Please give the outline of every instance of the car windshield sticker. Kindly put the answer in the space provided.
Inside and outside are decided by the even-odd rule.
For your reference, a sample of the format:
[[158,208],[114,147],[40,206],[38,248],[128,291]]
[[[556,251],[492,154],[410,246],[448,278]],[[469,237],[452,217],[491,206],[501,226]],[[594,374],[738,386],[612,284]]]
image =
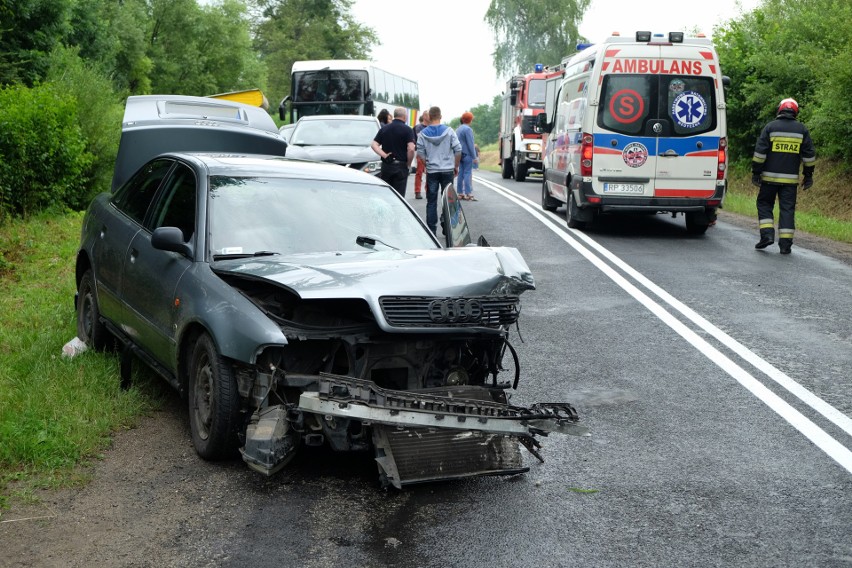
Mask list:
[[698,93],[694,91],[685,91],[677,96],[673,102],[671,112],[673,118],[681,127],[690,129],[699,126],[705,119],[708,115],[708,110],[707,105],[703,97]]
[[685,82],[680,79],[675,79],[670,82],[669,89],[672,93],[678,94],[681,93],[685,90]]
[[643,144],[636,142],[631,142],[623,150],[622,154],[624,162],[630,167],[635,168],[641,167],[647,161],[648,155],[648,150]]
[[611,115],[618,123],[627,124],[637,121],[643,114],[644,110],[644,101],[640,95],[635,90],[629,89],[622,89],[615,93],[610,100],[609,109]]

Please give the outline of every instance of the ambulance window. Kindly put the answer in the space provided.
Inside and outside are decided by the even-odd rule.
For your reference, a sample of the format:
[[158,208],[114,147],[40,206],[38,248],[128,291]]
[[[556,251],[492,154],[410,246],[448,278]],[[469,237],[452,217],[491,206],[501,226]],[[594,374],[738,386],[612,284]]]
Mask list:
[[700,134],[716,129],[716,105],[712,77],[676,76],[661,76],[660,92],[667,95],[659,97],[662,106],[659,110],[659,116],[671,120],[674,135],[679,136]]
[[641,133],[649,114],[656,111],[656,104],[651,106],[652,94],[655,90],[657,75],[606,75],[603,81],[602,90],[603,94],[598,117],[598,125],[614,132],[633,135]]

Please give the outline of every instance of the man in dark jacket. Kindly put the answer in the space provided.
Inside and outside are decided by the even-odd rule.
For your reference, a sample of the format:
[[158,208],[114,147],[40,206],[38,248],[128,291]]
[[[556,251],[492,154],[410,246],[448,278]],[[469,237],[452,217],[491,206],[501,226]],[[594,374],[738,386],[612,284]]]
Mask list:
[[392,122],[381,128],[376,135],[371,145],[372,149],[380,156],[382,162],[380,177],[397,191],[401,196],[405,196],[408,175],[415,151],[415,139],[413,129],[405,123],[407,112],[405,108],[399,107],[394,110]]
[[790,97],[780,102],[776,119],[764,127],[756,143],[752,167],[752,183],[760,188],[757,199],[760,239],[754,248],[763,249],[773,244],[775,235],[773,214],[776,197],[779,203],[779,219],[778,228],[780,254],[790,254],[795,230],[794,218],[800,168],[802,164],[802,189],[806,190],[813,185],[813,173],[815,165],[815,149],[807,127],[796,119],[799,109],[797,102]]

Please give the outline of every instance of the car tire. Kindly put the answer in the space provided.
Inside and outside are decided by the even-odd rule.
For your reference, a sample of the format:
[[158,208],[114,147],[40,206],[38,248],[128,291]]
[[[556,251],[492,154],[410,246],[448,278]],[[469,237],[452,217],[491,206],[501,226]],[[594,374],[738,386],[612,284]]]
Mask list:
[[697,212],[690,212],[685,214],[686,220],[686,229],[688,234],[693,235],[700,235],[705,234],[709,226],[710,220],[707,214],[703,212],[695,213]]
[[582,229],[586,227],[586,221],[579,219],[580,215],[579,210],[574,199],[573,192],[569,190],[569,197],[566,209],[567,226],[576,229]]
[[501,173],[502,179],[509,179],[513,176],[513,172],[511,159],[502,159],[501,169]]
[[517,157],[517,153],[513,153],[513,179],[518,182],[524,182],[526,178],[527,172],[527,165],[519,163]]
[[547,184],[546,179],[542,179],[541,201],[541,205],[543,210],[550,212],[555,212],[558,208],[560,201],[550,196],[547,188]]
[[193,444],[198,454],[203,458],[209,460],[225,459],[235,456],[238,447],[237,430],[240,402],[237,386],[231,367],[219,353],[211,337],[204,332],[196,340],[192,348],[189,362],[188,401],[190,417],[190,427]]
[[77,337],[84,342],[92,349],[102,351],[107,347],[109,341],[110,333],[101,320],[93,271],[89,269],[83,274],[78,287],[77,316]]

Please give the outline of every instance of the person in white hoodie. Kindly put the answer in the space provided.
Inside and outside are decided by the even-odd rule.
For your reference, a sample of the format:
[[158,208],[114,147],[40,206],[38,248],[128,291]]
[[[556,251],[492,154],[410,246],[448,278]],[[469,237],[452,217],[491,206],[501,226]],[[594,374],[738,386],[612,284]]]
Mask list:
[[437,205],[439,190],[443,191],[446,186],[452,183],[453,179],[458,173],[461,158],[462,148],[454,130],[448,126],[441,123],[442,114],[439,107],[434,106],[429,109],[430,125],[423,129],[418,136],[416,146],[416,154],[426,162],[426,187],[427,191],[426,222],[430,230],[436,235],[438,217],[437,210]]

